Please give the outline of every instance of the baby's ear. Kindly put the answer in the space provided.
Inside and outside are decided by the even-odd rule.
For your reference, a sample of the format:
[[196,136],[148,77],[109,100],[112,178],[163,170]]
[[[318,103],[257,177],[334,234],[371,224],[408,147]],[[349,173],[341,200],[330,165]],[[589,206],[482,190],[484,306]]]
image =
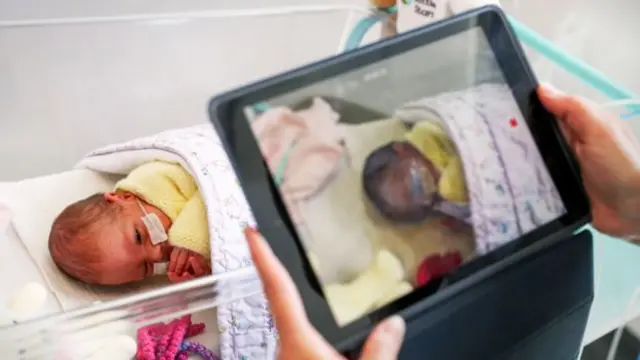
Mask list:
[[133,198],[133,195],[129,193],[125,193],[107,192],[109,193],[104,193],[104,197],[107,202],[110,203],[115,203],[119,201],[125,200],[129,200]]

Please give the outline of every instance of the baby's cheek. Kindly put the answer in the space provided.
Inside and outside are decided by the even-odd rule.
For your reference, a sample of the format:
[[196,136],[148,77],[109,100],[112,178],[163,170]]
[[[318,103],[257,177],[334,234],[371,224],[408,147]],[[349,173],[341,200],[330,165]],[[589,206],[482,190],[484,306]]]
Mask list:
[[379,190],[387,203],[394,207],[403,207],[406,203],[408,196],[405,185],[403,180],[396,177],[391,177],[382,184]]

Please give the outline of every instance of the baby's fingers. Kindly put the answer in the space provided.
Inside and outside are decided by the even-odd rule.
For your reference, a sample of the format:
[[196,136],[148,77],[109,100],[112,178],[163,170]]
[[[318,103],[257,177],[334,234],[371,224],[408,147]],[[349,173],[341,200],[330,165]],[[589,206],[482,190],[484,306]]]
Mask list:
[[195,276],[196,277],[202,276],[209,273],[208,272],[204,265],[197,259],[193,257],[192,256],[189,260],[189,265],[191,269],[191,274]]
[[177,258],[180,252],[180,250],[174,248],[171,252],[169,258],[169,263],[168,272],[175,272],[176,270],[176,266]]
[[177,256],[175,262],[175,266],[174,271],[179,274],[184,272],[188,262],[189,256],[189,255],[188,251],[182,250],[181,250]]
[[194,278],[195,277],[190,274],[185,272],[180,275],[177,273],[171,273],[171,272],[167,274],[170,281],[176,283],[187,281],[194,279]]
[[169,279],[172,283],[177,283],[182,281],[182,277],[176,273],[174,272],[168,272],[167,275]]

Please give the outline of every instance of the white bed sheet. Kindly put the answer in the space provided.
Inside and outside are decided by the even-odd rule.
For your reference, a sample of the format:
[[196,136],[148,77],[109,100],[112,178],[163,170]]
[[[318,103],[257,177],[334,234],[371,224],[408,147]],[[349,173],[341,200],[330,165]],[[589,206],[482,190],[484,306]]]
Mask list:
[[[0,234],[0,242],[4,251],[0,251],[0,285],[0,300],[3,306],[4,316],[0,316],[0,325],[12,324],[12,320],[26,320],[24,319],[12,319],[10,315],[6,312],[5,305],[17,291],[30,282],[36,282],[44,286],[45,282],[37,266],[29,254],[16,233],[10,225],[6,231]],[[60,311],[61,307],[49,290],[47,289],[48,294],[46,303],[39,313],[33,315],[40,316],[50,314],[54,314]]]

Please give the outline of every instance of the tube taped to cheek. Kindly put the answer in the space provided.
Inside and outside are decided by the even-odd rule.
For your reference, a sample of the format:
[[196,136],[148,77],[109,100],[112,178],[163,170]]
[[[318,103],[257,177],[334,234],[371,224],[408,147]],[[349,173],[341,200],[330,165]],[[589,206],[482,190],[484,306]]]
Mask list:
[[154,263],[153,266],[153,275],[163,275],[167,274],[168,270],[169,263],[167,262],[160,262],[158,263]]
[[157,245],[163,242],[168,240],[167,234],[159,217],[155,214],[151,213],[152,214],[146,214],[142,219],[149,233],[151,241],[153,245]]

